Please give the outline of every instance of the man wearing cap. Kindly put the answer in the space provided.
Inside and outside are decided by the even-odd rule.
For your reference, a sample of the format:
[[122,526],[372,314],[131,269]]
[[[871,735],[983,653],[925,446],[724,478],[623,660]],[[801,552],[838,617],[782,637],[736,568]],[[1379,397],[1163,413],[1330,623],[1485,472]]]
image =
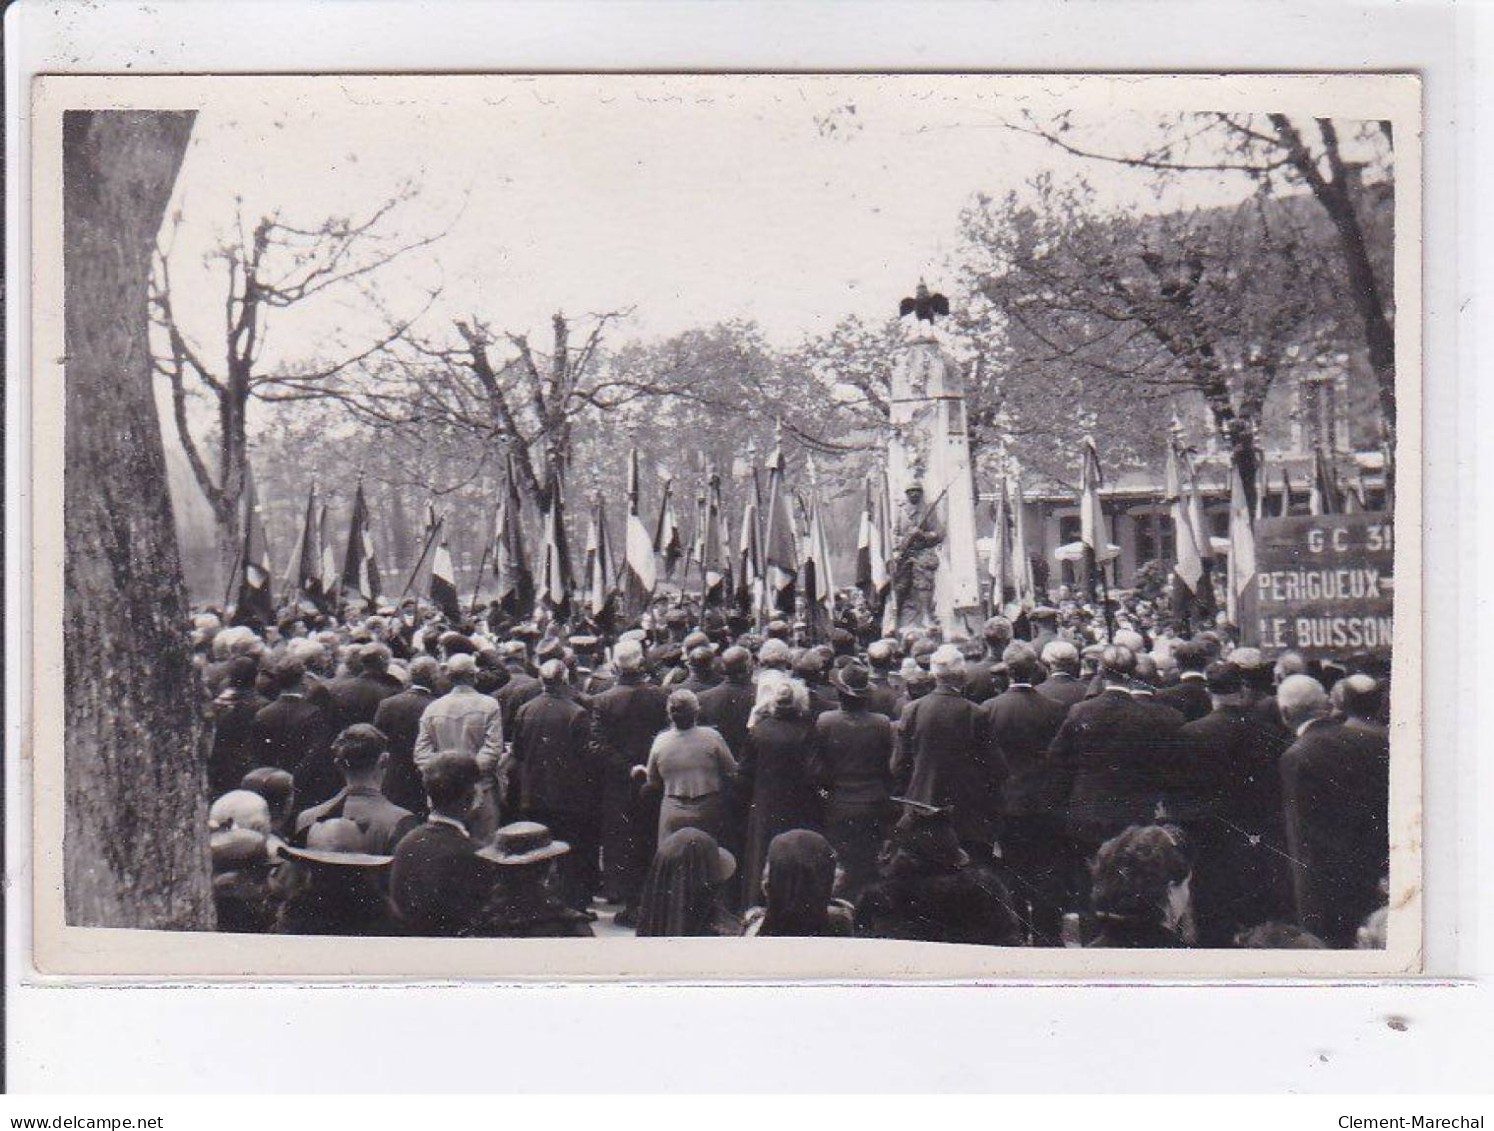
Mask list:
[[1078,649],[1069,641],[1055,639],[1041,649],[1040,656],[1048,672],[1047,677],[1034,688],[1041,694],[1068,708],[1085,698],[1085,683],[1079,678],[1080,660]]
[[894,644],[887,640],[875,640],[867,647],[870,686],[868,691],[867,708],[894,721],[899,718],[903,701],[902,691],[894,673],[898,662]]
[[522,640],[511,640],[500,645],[499,652],[504,666],[508,673],[508,681],[493,694],[502,708],[505,733],[511,733],[515,714],[522,705],[539,694],[541,690],[540,680],[528,671],[526,664],[527,650]]
[[514,822],[497,830],[492,845],[478,850],[478,856],[496,865],[496,881],[470,932],[483,938],[594,937],[591,917],[565,905],[551,890],[546,881],[556,861],[570,852],[570,845],[555,838],[547,827],[531,821]]
[[1357,928],[1383,901],[1378,885],[1388,873],[1388,803],[1389,753],[1387,736],[1331,720],[1328,696],[1316,679],[1295,673],[1283,679],[1276,692],[1282,718],[1298,737],[1280,758],[1285,831],[1299,925],[1335,947],[1353,947]]
[[486,901],[496,877],[492,864],[477,857],[478,844],[470,835],[468,822],[479,805],[479,785],[483,777],[475,757],[464,753],[437,753],[424,763],[422,774],[430,810],[426,822],[405,836],[394,852],[389,893],[401,921],[413,935],[456,936],[470,933],[477,914]]
[[1049,749],[1066,716],[1066,706],[1037,692],[1035,684],[1043,672],[1034,652],[1024,645],[1017,645],[1006,663],[1011,681],[1009,688],[982,704],[994,757],[1005,756],[1009,772],[1001,800],[1002,824],[1001,843],[1015,898],[1029,907],[1034,945],[1057,945],[1071,867],[1060,814],[1061,799],[1054,794],[1062,779],[1055,772]]
[[714,649],[708,642],[703,633],[696,633],[691,636],[700,638],[701,643],[697,643],[686,652],[688,677],[677,685],[698,695],[719,685],[721,678],[716,671],[716,661]]
[[816,742],[811,761],[811,777],[829,795],[825,810],[826,832],[844,871],[843,897],[854,902],[863,888],[875,880],[877,856],[890,828],[892,784],[891,762],[895,747],[894,730],[888,717],[870,710],[872,686],[868,669],[854,661],[831,673],[829,678],[839,695],[839,708],[820,715],[816,723]]
[[981,861],[990,859],[995,838],[1000,790],[1006,774],[1005,759],[989,745],[984,714],[963,695],[964,660],[957,646],[943,645],[932,654],[929,668],[935,682],[933,690],[904,708],[893,769],[894,779],[907,784],[903,794],[910,800],[950,810],[961,844]]
[[362,831],[364,850],[376,854],[391,854],[403,836],[419,824],[419,819],[411,811],[392,802],[381,789],[390,761],[385,735],[371,724],[354,724],[340,733],[332,744],[333,760],[344,776],[344,788],[327,801],[303,810],[296,819],[292,844],[305,845],[307,831],[318,822],[334,818],[348,818]]
[[665,693],[646,679],[642,644],[626,639],[615,646],[613,662],[617,674],[614,685],[592,700],[592,738],[599,755],[602,780],[601,816],[602,886],[608,901],[624,905],[618,917],[626,927],[636,915],[636,900],[657,839],[658,798],[642,796],[632,768],[646,765],[653,739],[668,726]]
[[1011,621],[1003,616],[993,616],[986,621],[982,632],[984,647],[983,654],[972,662],[967,663],[966,686],[966,696],[979,705],[999,694],[992,675],[992,669],[1002,662],[1004,650],[1012,642],[1013,634]]
[[1289,915],[1291,905],[1285,852],[1279,760],[1284,747],[1274,731],[1264,730],[1249,715],[1246,686],[1240,667],[1230,662],[1212,663],[1204,676],[1212,707],[1210,714],[1186,724],[1179,733],[1180,775],[1168,807],[1170,816],[1182,825],[1196,849],[1194,900],[1199,943],[1204,946],[1229,947],[1237,931]]
[[520,707],[515,718],[511,757],[518,774],[520,789],[520,810],[526,819],[543,824],[571,845],[571,851],[558,868],[562,899],[577,910],[586,910],[599,885],[598,857],[600,842],[602,777],[600,761],[591,744],[592,718],[568,693],[568,672],[562,660],[548,659],[540,667],[542,694]]
[[422,769],[436,753],[463,753],[475,756],[482,776],[478,811],[472,816],[471,831],[475,837],[486,840],[497,827],[496,775],[503,750],[504,732],[500,705],[491,697],[481,694],[475,689],[476,663],[473,654],[458,652],[447,661],[446,674],[452,686],[448,694],[432,701],[421,716],[413,756],[416,766]]
[[1032,609],[1028,616],[1029,621],[1035,634],[1031,642],[1035,651],[1041,655],[1048,644],[1058,639],[1058,610],[1050,606],[1043,605]]
[[825,657],[817,648],[808,648],[794,661],[792,669],[794,676],[803,681],[809,694],[809,704],[811,715],[815,718],[838,707],[839,701],[827,678]]
[[388,738],[390,761],[383,782],[383,791],[390,801],[423,817],[425,808],[425,798],[419,770],[414,761],[414,751],[421,719],[426,709],[436,697],[436,688],[440,673],[439,663],[433,657],[421,655],[410,662],[410,687],[382,701],[375,714],[373,725]]
[[1205,672],[1209,664],[1209,650],[1203,645],[1193,641],[1183,641],[1173,646],[1172,655],[1179,668],[1179,680],[1176,686],[1160,690],[1157,694],[1158,699],[1181,712],[1188,722],[1202,719],[1214,709],[1207,684]]

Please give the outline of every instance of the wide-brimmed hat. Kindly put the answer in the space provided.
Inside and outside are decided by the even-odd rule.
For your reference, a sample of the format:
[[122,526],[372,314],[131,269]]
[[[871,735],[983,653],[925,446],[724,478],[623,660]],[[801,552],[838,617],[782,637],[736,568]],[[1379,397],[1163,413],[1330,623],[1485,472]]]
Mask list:
[[851,662],[838,669],[833,669],[829,676],[829,680],[839,693],[853,699],[861,700],[867,698],[871,689],[868,669],[857,662]]
[[570,851],[570,844],[554,839],[549,828],[537,822],[522,821],[509,824],[497,830],[491,845],[479,850],[478,855],[499,864],[513,866],[536,863],[566,854]]
[[308,831],[306,847],[296,847],[282,844],[278,846],[278,854],[282,857],[311,864],[343,867],[380,868],[391,865],[393,856],[364,852],[364,834],[355,822],[346,818],[333,818],[314,823]]
[[905,798],[891,798],[894,802],[904,807],[905,814],[894,829],[893,840],[897,847],[911,855],[941,867],[962,868],[970,863],[970,856],[961,846],[953,822],[951,809]]

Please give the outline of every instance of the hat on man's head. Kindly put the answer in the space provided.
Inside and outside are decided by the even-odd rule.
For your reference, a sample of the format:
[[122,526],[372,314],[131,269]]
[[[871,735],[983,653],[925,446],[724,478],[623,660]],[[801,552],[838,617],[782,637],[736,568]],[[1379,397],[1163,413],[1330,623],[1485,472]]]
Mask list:
[[829,678],[831,683],[841,695],[857,700],[864,700],[869,694],[871,685],[868,669],[858,662],[853,661],[831,672]]
[[347,818],[331,818],[314,823],[307,832],[305,848],[280,845],[278,851],[281,856],[306,863],[339,867],[381,868],[391,864],[394,856],[366,853],[364,833],[357,823]]
[[477,855],[498,864],[515,866],[539,863],[568,853],[571,847],[567,842],[556,840],[547,826],[533,821],[519,821],[499,828],[494,835],[492,844],[479,850]]
[[1238,665],[1228,661],[1222,661],[1209,664],[1205,673],[1207,690],[1212,694],[1223,695],[1236,694],[1245,688],[1244,674]]
[[922,482],[916,479],[909,482],[904,489],[905,494],[921,493],[925,490]]
[[1058,610],[1049,606],[1037,606],[1028,613],[1029,620],[1036,621],[1041,621],[1056,620],[1058,616]]
[[469,678],[475,676],[477,668],[476,660],[473,654],[464,652],[451,655],[446,664],[447,675],[454,678]]
[[710,639],[704,632],[697,630],[689,633],[682,641],[682,647],[687,654],[698,648],[709,648],[714,654],[715,648]]
[[890,799],[904,808],[904,814],[895,827],[892,838],[896,849],[936,866],[953,869],[963,868],[970,863],[970,857],[960,845],[958,835],[953,823],[951,807],[939,807],[911,799],[894,797]]

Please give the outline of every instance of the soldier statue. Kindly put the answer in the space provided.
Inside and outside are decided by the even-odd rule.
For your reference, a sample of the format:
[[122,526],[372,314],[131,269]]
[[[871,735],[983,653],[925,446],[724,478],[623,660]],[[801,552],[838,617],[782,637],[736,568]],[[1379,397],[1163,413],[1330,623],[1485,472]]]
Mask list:
[[895,529],[894,582],[898,630],[929,628],[937,623],[934,596],[935,580],[940,564],[939,548],[946,536],[937,513],[937,505],[930,507],[925,503],[923,485],[915,480],[905,490],[905,498],[900,508]]

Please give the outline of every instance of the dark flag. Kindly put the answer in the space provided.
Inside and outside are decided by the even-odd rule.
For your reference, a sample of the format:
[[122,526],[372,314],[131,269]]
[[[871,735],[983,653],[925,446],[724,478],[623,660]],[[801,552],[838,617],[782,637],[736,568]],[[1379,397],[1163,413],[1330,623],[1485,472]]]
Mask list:
[[654,552],[662,557],[665,576],[670,578],[684,551],[680,529],[673,507],[672,494],[672,480],[665,479],[660,511],[653,542]]
[[327,611],[322,582],[323,558],[321,539],[321,529],[316,502],[316,491],[314,483],[309,490],[307,503],[295,548],[284,577],[284,589],[322,611]]
[[827,641],[834,618],[834,584],[831,573],[828,542],[823,523],[821,506],[816,493],[808,512],[800,573],[804,588],[806,603],[806,616],[814,640]]
[[762,557],[757,504],[753,498],[749,498],[744,508],[739,543],[739,555],[735,597],[737,610],[744,616],[751,616],[761,603]]
[[641,518],[640,507],[640,480],[638,452],[635,447],[630,454],[628,481],[628,512],[625,531],[625,553],[621,586],[626,615],[631,619],[637,619],[645,611],[657,585],[657,570],[655,558],[655,547]]
[[317,538],[320,549],[320,561],[317,577],[324,604],[330,609],[335,602],[338,579],[338,572],[335,549],[331,532],[328,506],[324,502],[319,508],[317,520]]
[[273,625],[276,619],[271,589],[271,565],[268,543],[252,475],[246,467],[242,499],[244,528],[244,546],[237,575],[237,597],[235,603],[234,624],[257,622],[261,625]]
[[341,580],[344,599],[350,592],[359,596],[370,606],[377,604],[382,589],[370,526],[368,509],[360,476],[356,489]]
[[504,494],[500,502],[495,525],[493,556],[493,567],[497,602],[507,616],[520,620],[530,617],[534,612],[535,594],[534,580],[524,545],[521,502],[510,456]]
[[613,558],[606,523],[604,501],[598,493],[593,509],[588,529],[586,549],[585,580],[588,611],[600,627],[610,631],[610,624],[615,618],[616,591]]
[[573,579],[565,533],[563,491],[559,471],[552,470],[549,478],[548,501],[543,518],[539,568],[537,572],[537,601],[550,610],[556,622],[565,622],[571,619]]
[[706,606],[722,607],[728,603],[733,592],[731,556],[727,526],[723,512],[721,489],[721,476],[713,469],[709,476],[709,491],[703,535],[702,556],[704,579],[704,602]]
[[795,611],[798,559],[784,476],[784,461],[780,434],[768,462],[769,484],[764,550],[767,577],[765,603],[769,608],[792,618]]
[[431,559],[429,594],[431,600],[449,621],[456,622],[462,619],[454,565],[444,532],[444,520],[438,520],[433,533],[435,549]]

